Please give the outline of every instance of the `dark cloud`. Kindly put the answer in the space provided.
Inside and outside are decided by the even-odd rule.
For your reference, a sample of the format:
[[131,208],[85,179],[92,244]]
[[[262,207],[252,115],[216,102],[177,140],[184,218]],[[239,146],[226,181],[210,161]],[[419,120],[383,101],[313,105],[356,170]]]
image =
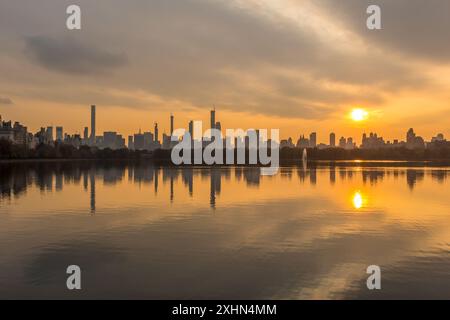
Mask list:
[[91,74],[107,72],[113,69],[124,65],[127,60],[125,54],[120,54],[108,52],[81,43],[76,39],[67,37],[59,38],[52,38],[44,36],[33,36],[25,38],[27,54],[38,63],[42,66],[50,70],[62,72],[81,74]]
[[12,100],[10,98],[4,97],[0,97],[0,105],[10,105],[14,104]]
[[[450,30],[450,2],[443,0],[430,0],[426,1],[420,0],[379,0],[375,1],[369,0],[348,0],[344,1],[326,0],[318,0],[313,3],[320,6],[330,18],[349,28],[358,34],[370,45],[387,48],[410,57],[420,58],[433,62],[439,61],[450,62],[450,43],[448,39],[448,30]],[[380,6],[382,11],[382,31],[374,31],[367,30],[366,23],[367,16],[366,11],[368,5],[376,4]]]

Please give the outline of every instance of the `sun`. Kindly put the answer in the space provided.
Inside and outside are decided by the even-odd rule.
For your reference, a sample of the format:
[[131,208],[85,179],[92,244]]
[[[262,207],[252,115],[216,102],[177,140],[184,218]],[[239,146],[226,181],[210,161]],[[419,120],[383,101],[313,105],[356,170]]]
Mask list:
[[353,109],[351,113],[351,119],[354,121],[358,122],[366,120],[368,117],[368,113],[366,110],[357,108],[359,109]]

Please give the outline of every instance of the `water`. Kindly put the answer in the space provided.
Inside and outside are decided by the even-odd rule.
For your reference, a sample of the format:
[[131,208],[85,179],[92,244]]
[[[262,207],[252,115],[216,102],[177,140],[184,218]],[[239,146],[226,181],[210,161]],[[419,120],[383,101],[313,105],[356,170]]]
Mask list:
[[[258,168],[183,168],[155,167],[149,164],[70,162],[0,164],[0,298],[115,298],[176,299],[311,299],[450,298],[450,169],[422,164],[394,163],[338,163],[331,166],[325,163],[309,164],[307,170],[302,167],[284,167],[274,177],[260,176]],[[66,290],[66,267],[73,264],[82,268],[82,291]],[[366,286],[366,268],[370,265],[380,265],[382,272],[382,290],[370,292]]]

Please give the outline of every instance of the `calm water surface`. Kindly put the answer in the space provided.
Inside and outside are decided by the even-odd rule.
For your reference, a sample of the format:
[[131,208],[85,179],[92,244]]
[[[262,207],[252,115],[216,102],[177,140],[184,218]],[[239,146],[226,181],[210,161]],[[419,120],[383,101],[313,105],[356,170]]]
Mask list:
[[[398,163],[394,166],[384,163],[370,165],[363,163],[329,165],[321,163],[300,167],[284,167],[273,177],[261,176],[259,168],[180,168],[158,167],[147,164],[44,162],[19,164],[0,164],[0,298],[53,298],[248,299],[309,299],[450,298],[450,169],[445,167],[414,166]],[[66,267],[73,264],[82,268],[82,290],[77,292],[66,290]],[[378,264],[382,270],[382,290],[370,292],[366,286],[366,267]]]

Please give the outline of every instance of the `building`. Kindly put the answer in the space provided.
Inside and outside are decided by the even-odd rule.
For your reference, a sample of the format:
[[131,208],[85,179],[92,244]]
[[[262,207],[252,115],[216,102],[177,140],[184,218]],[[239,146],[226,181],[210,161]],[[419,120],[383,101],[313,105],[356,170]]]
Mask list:
[[368,137],[366,133],[363,134],[361,148],[366,149],[378,149],[388,146],[382,137],[378,137],[377,133],[373,133],[371,132]]
[[171,141],[171,136],[169,135],[165,135],[167,134],[163,133],[162,138],[162,149],[170,149],[172,144]]
[[346,148],[347,142],[345,137],[341,137],[339,141],[339,147],[342,148]]
[[154,142],[159,143],[159,136],[158,123],[155,123],[154,128]]
[[26,145],[30,142],[29,136],[27,131],[27,127],[26,127],[22,125],[19,122],[15,122],[13,128],[14,137],[13,141],[15,144]]
[[139,132],[138,134],[134,134],[134,149],[137,150],[144,150],[145,145],[144,140],[144,135]]
[[14,132],[11,123],[11,121],[7,121],[7,122],[2,120],[1,115],[0,118],[0,139],[3,139],[8,140],[13,142],[14,140]]
[[441,142],[446,141],[443,134],[442,133],[438,133],[436,137],[432,137],[431,142]]
[[53,136],[53,128],[54,127],[50,126],[46,128],[46,140],[50,143],[54,141]]
[[336,147],[336,137],[335,133],[330,133],[330,137],[329,146],[333,148]]
[[91,145],[95,145],[96,141],[96,107],[95,105],[91,105],[91,128],[90,143]]
[[280,149],[287,148],[293,148],[296,146],[293,143],[292,138],[290,137],[286,140],[281,140],[280,143]]
[[170,119],[170,136],[172,136],[174,131],[174,118],[173,114],[171,114]]
[[56,139],[58,142],[62,142],[64,137],[63,136],[63,127],[59,126],[57,127],[56,128]]
[[117,133],[115,132],[104,132],[103,137],[103,143],[102,147],[106,148],[115,149],[116,140],[117,138]]
[[76,148],[79,148],[82,142],[80,134],[70,135],[65,134],[64,143],[72,146]]
[[297,143],[297,148],[309,148],[310,144],[310,141],[302,135],[298,140]]
[[215,129],[216,122],[215,120],[215,116],[216,114],[215,107],[212,111],[211,109],[210,116],[210,127],[211,129]]
[[83,140],[83,144],[87,145],[88,143],[89,145],[89,131],[88,127],[85,127],[84,129]]
[[154,148],[154,137],[153,133],[149,132],[144,132],[144,149],[147,150],[153,150]]
[[191,120],[189,123],[189,133],[192,141],[194,138],[194,122]]
[[419,136],[416,136],[415,132],[414,132],[413,128],[410,128],[407,133],[406,136],[406,147],[409,149],[421,149],[425,148],[425,143],[423,138]]
[[310,140],[309,138],[310,143],[310,147],[313,148],[315,148],[317,145],[317,134],[318,133],[314,132],[310,134]]
[[134,145],[133,136],[128,136],[128,149],[130,150],[134,150]]

